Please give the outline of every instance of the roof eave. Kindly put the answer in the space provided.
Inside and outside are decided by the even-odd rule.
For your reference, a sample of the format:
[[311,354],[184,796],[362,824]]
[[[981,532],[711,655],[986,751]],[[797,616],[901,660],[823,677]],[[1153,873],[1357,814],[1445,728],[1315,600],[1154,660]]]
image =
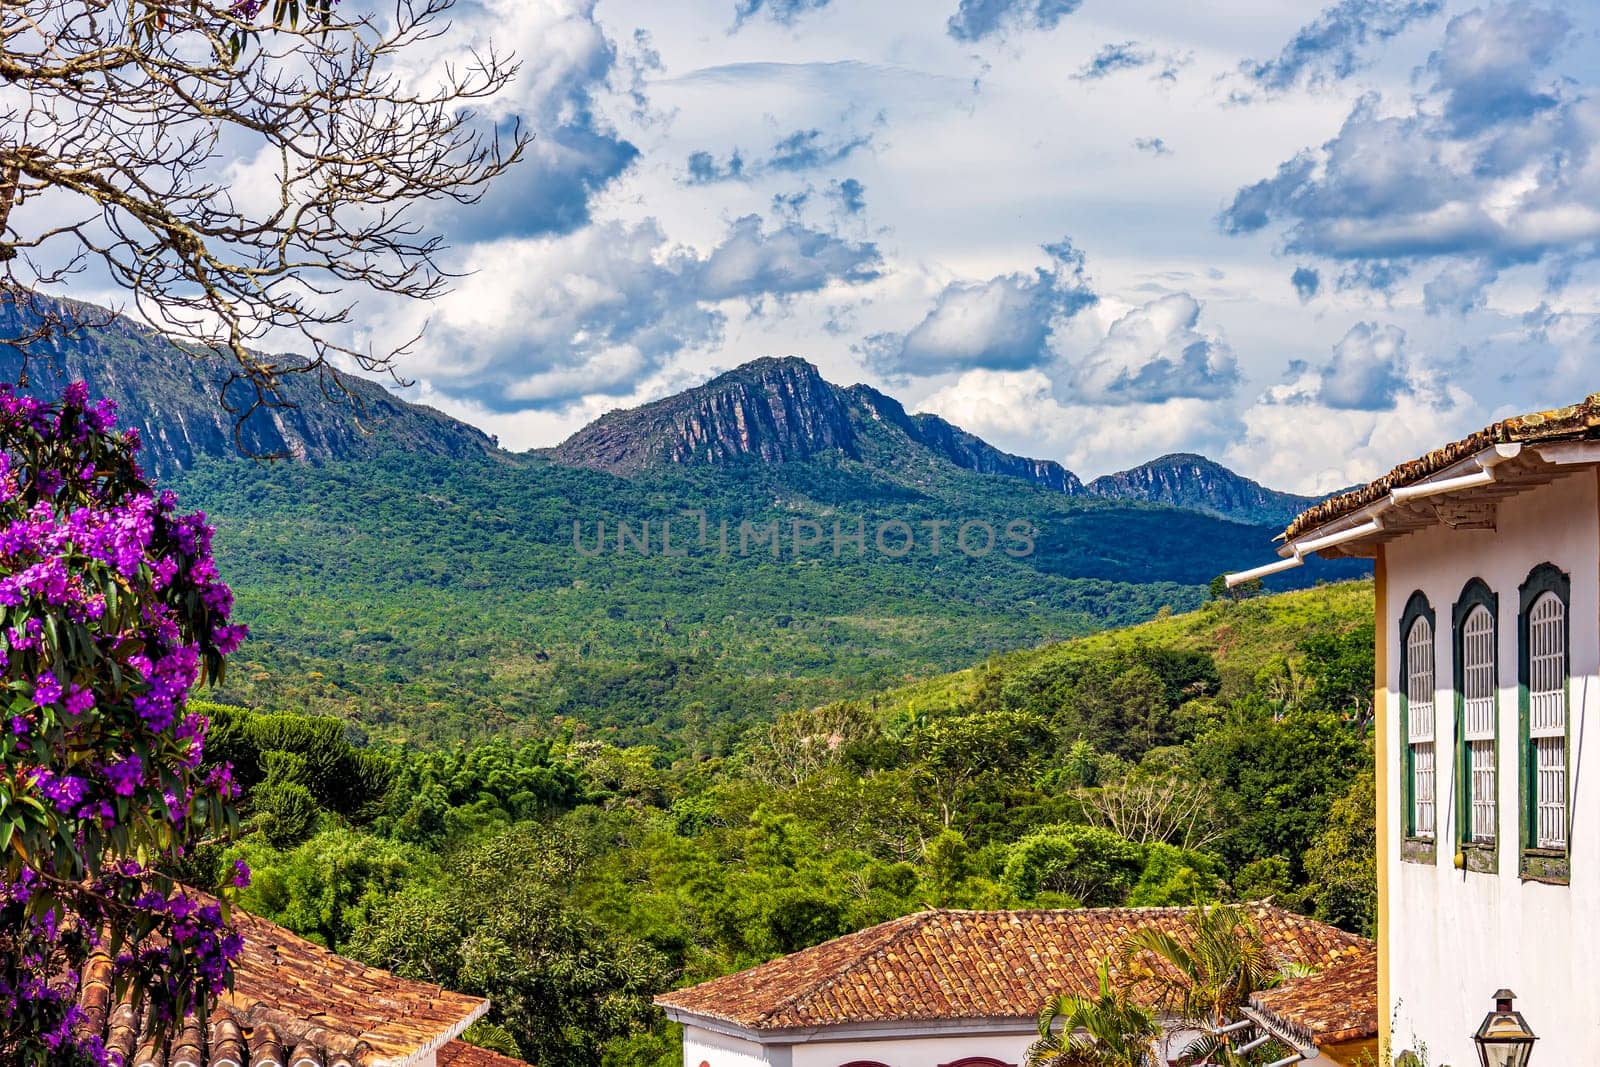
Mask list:
[[466,1015],[433,1038],[404,1055],[373,1060],[372,1067],[417,1067],[424,1063],[431,1063],[439,1049],[462,1034],[468,1027],[486,1014],[491,1006],[489,999],[483,999]]
[[1273,1014],[1250,1006],[1240,1008],[1243,1015],[1273,1037],[1298,1053],[1307,1060],[1317,1059],[1320,1050],[1308,1031]]

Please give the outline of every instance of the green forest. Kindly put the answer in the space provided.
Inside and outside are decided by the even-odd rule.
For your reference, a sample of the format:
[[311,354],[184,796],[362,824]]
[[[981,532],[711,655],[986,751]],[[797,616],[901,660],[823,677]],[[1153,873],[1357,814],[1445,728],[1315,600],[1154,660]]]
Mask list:
[[[796,701],[698,729],[692,722],[661,725],[662,746],[597,735],[570,718],[545,731],[421,747],[263,698],[243,707],[212,704],[207,759],[231,762],[243,787],[241,836],[190,856],[191,874],[203,880],[243,857],[255,874],[240,902],[253,911],[346,955],[494,1000],[491,1014],[468,1038],[547,1067],[665,1067],[678,1061],[677,1038],[649,997],[922,908],[1157,905],[1266,898],[1367,935],[1374,925],[1371,582],[1353,581],[1238,601],[1223,599],[1135,626],[995,657],[971,669],[829,702]],[[414,626],[444,626],[418,604]]]
[[[1173,508],[1064,495],[1014,478],[975,474],[944,463],[863,463],[835,454],[804,462],[664,469],[625,479],[532,457],[442,458],[391,450],[363,461],[265,465],[207,460],[171,481],[182,500],[201,502],[218,528],[217,557],[254,635],[230,666],[223,701],[339,717],[388,742],[440,743],[498,735],[565,718],[595,739],[728,755],[746,723],[770,720],[786,709],[866,696],[909,680],[971,664],[999,651],[1040,645],[1199,606],[1214,574],[1270,555],[1272,531]],[[900,558],[846,546],[835,556],[832,530],[904,522],[923,535],[924,544]],[[948,528],[938,556],[926,542],[927,523],[984,520],[999,531],[998,547],[979,557],[957,552]],[[737,551],[740,522],[782,531],[781,552]],[[1318,562],[1281,579],[1300,582],[1362,573],[1360,561]],[[1030,555],[1006,554],[1005,526],[1017,519],[1036,529]],[[636,535],[651,523],[653,553],[616,549],[620,525]],[[823,542],[794,552],[794,524],[816,523]],[[575,550],[573,524],[591,551],[603,524],[607,550],[591,556]],[[708,542],[701,547],[688,509],[707,514]],[[660,530],[673,522],[674,555],[662,555]],[[723,521],[731,526],[726,554],[717,537]]]

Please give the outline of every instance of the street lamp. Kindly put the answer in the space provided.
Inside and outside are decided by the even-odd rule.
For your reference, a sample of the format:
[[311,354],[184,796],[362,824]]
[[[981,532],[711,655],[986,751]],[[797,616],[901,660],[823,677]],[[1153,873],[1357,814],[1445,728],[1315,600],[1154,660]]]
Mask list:
[[1524,1067],[1529,1061],[1536,1036],[1529,1028],[1521,1013],[1513,1010],[1514,992],[1503,988],[1494,993],[1496,1005],[1494,1010],[1488,1013],[1473,1036],[1482,1067]]

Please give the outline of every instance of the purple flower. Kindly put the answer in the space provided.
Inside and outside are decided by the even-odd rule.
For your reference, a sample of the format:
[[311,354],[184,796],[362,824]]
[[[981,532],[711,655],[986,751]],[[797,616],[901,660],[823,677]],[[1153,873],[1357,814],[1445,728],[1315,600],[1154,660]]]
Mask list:
[[118,796],[132,796],[142,781],[144,768],[140,756],[130,755],[104,767],[104,775]]
[[233,863],[234,871],[231,881],[233,886],[240,888],[248,887],[251,883],[251,872],[248,866],[243,860],[235,859]]
[[80,716],[93,709],[95,704],[93,691],[75,684],[70,687],[65,700],[66,711],[73,716]]
[[44,671],[36,678],[33,699],[35,705],[41,708],[51,706],[62,698],[62,688],[51,671]]

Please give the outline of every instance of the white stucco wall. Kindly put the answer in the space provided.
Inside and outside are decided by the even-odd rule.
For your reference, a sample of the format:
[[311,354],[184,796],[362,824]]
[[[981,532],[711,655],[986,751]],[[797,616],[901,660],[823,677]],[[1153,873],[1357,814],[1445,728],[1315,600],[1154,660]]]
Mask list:
[[[852,1034],[850,1027],[826,1027],[803,1033],[763,1034],[760,1041],[714,1031],[685,1021],[683,1032],[684,1067],[837,1067],[865,1061],[893,1067],[934,1067],[976,1057],[995,1059],[1007,1065],[1022,1065],[1028,1047],[1038,1038],[1035,1025],[1026,1019],[1007,1023],[984,1020],[964,1024],[954,1021],[916,1025],[907,1023],[891,1034]],[[1174,1057],[1199,1034],[1185,1031],[1171,1037]]]
[[[1600,949],[1600,784],[1593,780],[1600,764],[1600,551],[1600,509],[1594,469],[1586,469],[1500,502],[1495,531],[1428,528],[1386,546],[1387,651],[1389,703],[1386,718],[1389,750],[1387,832],[1389,887],[1385,909],[1394,1051],[1426,1046],[1429,1064],[1468,1067],[1478,1061],[1470,1037],[1499,987],[1511,987],[1539,1040],[1535,1064],[1600,1063],[1600,985],[1593,977]],[[1571,655],[1570,766],[1573,807],[1570,886],[1555,886],[1519,880],[1518,629],[1519,588],[1533,567],[1548,560],[1572,576],[1569,630]],[[1454,713],[1452,610],[1467,580],[1479,576],[1499,597],[1498,874],[1455,870],[1456,813],[1451,746]],[[1436,615],[1438,845],[1433,866],[1402,861],[1399,710],[1400,614],[1416,589],[1424,591]]]
[[1021,1064],[1027,1048],[1037,1037],[1036,1030],[1007,1034],[954,1035],[917,1038],[814,1042],[794,1046],[793,1067],[839,1067],[855,1061],[875,1061],[891,1067],[935,1067],[969,1057],[990,1057],[1012,1065]]

